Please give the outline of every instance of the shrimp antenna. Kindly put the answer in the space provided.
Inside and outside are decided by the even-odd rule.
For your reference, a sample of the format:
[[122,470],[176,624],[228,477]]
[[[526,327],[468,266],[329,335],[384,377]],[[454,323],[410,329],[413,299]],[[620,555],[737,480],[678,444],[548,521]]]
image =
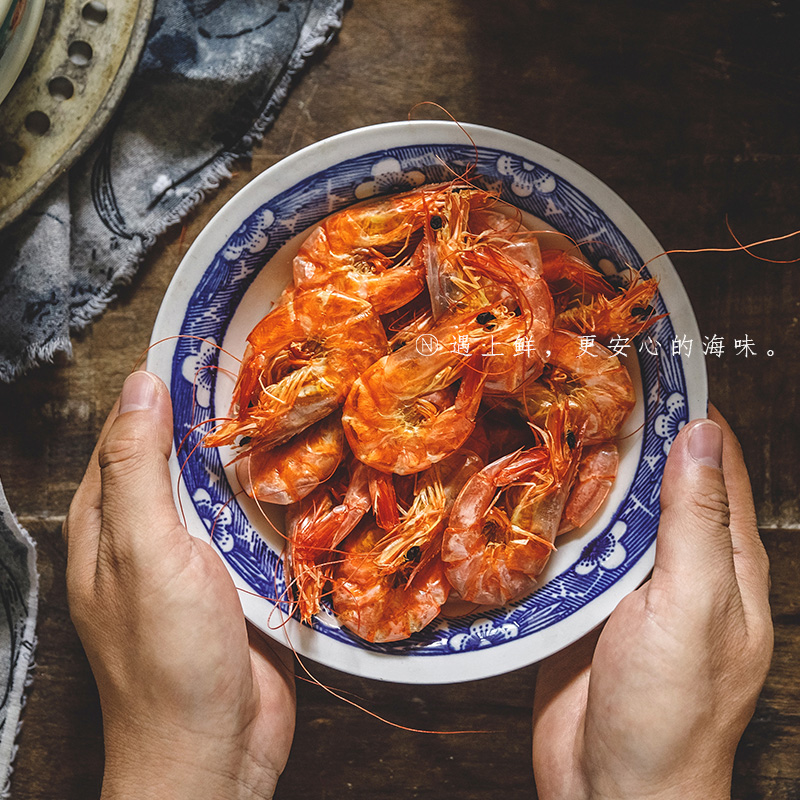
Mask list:
[[[475,155],[475,160],[473,165],[466,170],[463,176],[457,176],[461,179],[466,181],[466,176],[472,168],[477,168],[479,153],[477,145],[474,140],[459,121],[445,108],[439,104],[433,101],[422,101],[412,106],[408,113],[408,120],[411,121],[414,111],[421,106],[432,106],[438,109],[446,115],[453,122],[457,125],[464,135],[468,138],[474,149]],[[447,165],[442,162],[444,166],[448,168],[455,175],[457,174]]]
[[[477,166],[479,155],[478,147],[474,140],[459,121],[446,109],[439,104],[433,101],[423,101],[416,104],[409,110],[408,119],[411,120],[413,112],[419,107],[425,105],[430,105],[439,109],[455,123],[469,140],[475,150],[475,155],[473,164],[467,166],[463,172],[459,173],[454,169],[443,159],[437,155],[436,159],[442,167],[454,177],[454,179],[462,181],[475,190],[482,191],[475,183],[468,178],[471,171],[477,170]],[[488,195],[493,196],[496,201],[500,199],[499,195],[491,192],[486,192]]]
[[241,365],[242,359],[235,356],[212,340],[204,337],[188,334],[177,334],[162,338],[151,344],[140,353],[133,366],[132,372],[137,370],[142,364],[150,350],[158,345],[174,339],[190,339],[200,341],[207,344],[228,356]]
[[733,231],[727,213],[725,217],[726,226],[731,236],[741,249],[753,258],[775,264],[788,264],[800,262],[800,257],[794,259],[780,260],[771,259],[763,257],[751,252],[750,248],[763,244],[784,240],[800,234],[800,231],[795,231],[789,234],[779,237],[775,237],[746,245],[742,243]]
[[297,652],[292,643],[285,628],[283,630],[287,645],[294,655],[298,663],[310,681],[335,698],[394,728],[415,733],[451,735],[462,734],[480,734],[499,733],[499,731],[481,730],[453,730],[439,731],[422,729],[406,726],[388,719],[344,696],[344,693],[327,686],[314,676]]
[[779,236],[764,239],[746,244],[742,243],[734,233],[726,216],[726,225],[731,236],[738,246],[725,248],[719,247],[688,249],[671,249],[654,256],[642,265],[646,266],[651,262],[665,255],[678,254],[691,254],[713,252],[723,253],[744,251],[753,258],[775,264],[788,264],[800,262],[800,257],[794,259],[780,260],[766,258],[751,252],[751,248],[774,242],[783,241],[800,235],[800,230]]

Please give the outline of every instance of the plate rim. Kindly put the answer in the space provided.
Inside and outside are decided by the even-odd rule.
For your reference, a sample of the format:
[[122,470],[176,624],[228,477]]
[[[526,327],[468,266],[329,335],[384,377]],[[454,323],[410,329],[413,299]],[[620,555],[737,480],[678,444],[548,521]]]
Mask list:
[[[34,44],[43,14],[46,0],[28,0],[28,4],[23,12],[23,17],[13,37],[0,55],[0,105],[10,93],[13,87],[23,70]],[[4,20],[5,14],[0,19],[0,24]]]

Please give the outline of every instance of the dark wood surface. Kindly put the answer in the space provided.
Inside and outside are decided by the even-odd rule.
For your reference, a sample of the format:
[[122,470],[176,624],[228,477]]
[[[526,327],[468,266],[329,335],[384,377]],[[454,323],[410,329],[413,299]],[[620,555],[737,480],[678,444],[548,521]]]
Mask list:
[[[542,142],[583,165],[618,192],[643,218],[667,250],[731,246],[725,219],[743,241],[754,241],[800,229],[800,61],[797,57],[800,16],[798,5],[778,0],[611,2],[432,0],[354,0],[335,45],[297,82],[279,120],[250,161],[180,229],[166,235],[112,308],[75,341],[73,358],[35,371],[12,386],[0,386],[0,472],[12,507],[38,541],[41,592],[36,679],[29,695],[13,782],[14,798],[74,800],[98,796],[102,770],[102,732],[95,687],[66,608],[63,547],[59,528],[106,413],[147,340],[164,290],[189,244],[224,201],[260,171],[308,143],[356,126],[402,118],[421,100],[437,101],[459,119],[498,127]],[[740,252],[674,256],[704,335],[724,337],[727,352],[708,361],[710,394],[740,436],[750,469],[763,537],[771,559],[776,648],[771,673],[735,761],[734,798],[800,798],[800,629],[797,388],[800,267],[760,262]],[[289,766],[278,788],[278,798],[372,798],[376,797],[527,798],[536,796],[530,762],[530,712],[536,667],[481,682],[443,687],[403,687],[355,679],[311,665],[320,681],[361,695],[371,709],[411,726],[433,729],[487,729],[495,734],[438,736],[407,733],[381,724],[308,684],[300,683],[297,733]],[[793,240],[758,251],[774,260],[800,256],[800,241]],[[736,356],[733,342],[748,335],[755,342],[756,356]]]

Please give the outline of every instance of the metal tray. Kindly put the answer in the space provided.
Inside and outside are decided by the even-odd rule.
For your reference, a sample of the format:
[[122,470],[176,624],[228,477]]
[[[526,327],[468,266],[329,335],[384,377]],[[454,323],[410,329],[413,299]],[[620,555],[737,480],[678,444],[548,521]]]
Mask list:
[[5,227],[32,205],[87,149],[109,121],[133,74],[144,44],[155,0],[47,0],[40,29],[27,64],[16,84],[0,106],[0,228]]

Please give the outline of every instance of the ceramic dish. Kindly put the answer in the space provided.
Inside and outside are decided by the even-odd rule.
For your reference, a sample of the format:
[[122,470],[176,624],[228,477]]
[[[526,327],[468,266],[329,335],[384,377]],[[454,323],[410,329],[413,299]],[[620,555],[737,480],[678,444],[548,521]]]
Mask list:
[[[270,525],[281,526],[282,511],[270,507],[268,524],[250,499],[232,496],[240,488],[219,450],[198,447],[184,467],[179,489],[189,531],[214,543],[240,591],[245,614],[252,622],[302,655],[347,672],[375,679],[411,683],[449,683],[491,676],[531,664],[572,643],[607,617],[622,597],[640,584],[652,567],[659,511],[658,498],[666,452],[685,421],[706,414],[707,392],[703,353],[672,352],[674,338],[700,339],[686,293],[666,256],[644,269],[660,279],[656,310],[670,315],[655,325],[648,347],[633,341],[626,359],[637,386],[638,403],[622,434],[620,475],[600,514],[586,527],[561,538],[535,593],[504,608],[438,621],[408,640],[381,645],[364,642],[339,626],[331,612],[320,613],[311,626],[285,619],[285,609],[267,598],[280,598],[286,589],[279,555],[283,541]],[[647,228],[621,199],[585,170],[554,151],[517,136],[484,127],[429,121],[390,123],[348,132],[303,149],[261,174],[227,203],[191,246],[166,293],[151,341],[166,340],[151,349],[147,367],[161,376],[170,388],[175,410],[174,444],[181,447],[181,464],[204,430],[192,430],[199,422],[227,414],[234,379],[216,368],[220,344],[235,357],[243,353],[246,335],[289,281],[291,259],[305,230],[330,213],[363,198],[450,178],[473,163],[485,184],[541,225],[556,229],[583,243],[586,257],[608,273],[638,266],[664,251]],[[236,360],[224,355],[218,365],[236,372]],[[173,479],[178,487],[179,460],[172,455]]]
[[21,19],[25,9],[26,0],[0,0],[0,56],[2,56],[8,42],[12,39]]
[[9,3],[0,0],[0,51],[0,104],[6,97],[23,68],[32,48],[42,17],[45,0],[13,0]]

